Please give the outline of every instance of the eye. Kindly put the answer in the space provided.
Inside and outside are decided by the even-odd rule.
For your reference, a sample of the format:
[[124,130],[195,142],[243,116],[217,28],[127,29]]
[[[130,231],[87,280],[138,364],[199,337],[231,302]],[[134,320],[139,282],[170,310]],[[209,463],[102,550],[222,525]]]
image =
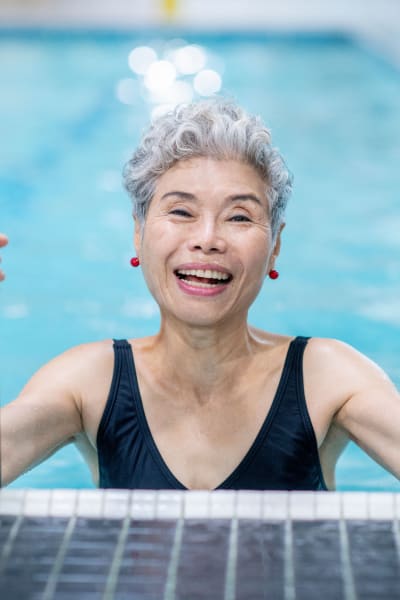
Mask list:
[[178,208],[177,209],[173,209],[169,211],[169,214],[182,217],[190,217],[191,215],[187,210]]
[[243,214],[237,214],[239,215],[235,215],[229,219],[232,221],[237,222],[251,222],[251,219],[247,216]]

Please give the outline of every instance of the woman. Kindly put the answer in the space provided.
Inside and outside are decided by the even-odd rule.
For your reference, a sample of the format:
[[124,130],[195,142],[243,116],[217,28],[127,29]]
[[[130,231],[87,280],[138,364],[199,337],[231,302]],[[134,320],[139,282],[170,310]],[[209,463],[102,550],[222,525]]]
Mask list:
[[247,324],[247,314],[267,275],[275,280],[286,204],[291,190],[291,178],[280,155],[272,147],[269,133],[260,121],[223,99],[182,106],[155,121],[124,170],[125,183],[134,205],[136,255],[131,265],[141,265],[148,287],[160,307],[161,325],[159,333],[148,338],[114,342],[107,340],[72,348],[39,370],[19,396],[2,410],[2,475],[4,485],[69,441],[75,442],[87,460],[100,487],[203,489],[335,489],[335,463],[350,438],[400,479],[400,396],[391,382],[375,364],[349,346],[335,340],[298,338],[261,331]]

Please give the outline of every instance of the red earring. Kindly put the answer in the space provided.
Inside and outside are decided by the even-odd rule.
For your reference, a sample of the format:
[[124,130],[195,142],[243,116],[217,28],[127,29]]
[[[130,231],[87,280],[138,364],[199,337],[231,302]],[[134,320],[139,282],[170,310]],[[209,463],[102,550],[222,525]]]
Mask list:
[[140,265],[140,261],[138,257],[133,257],[130,259],[130,263],[132,267],[138,267]]
[[274,280],[278,278],[279,276],[279,272],[275,270],[270,270],[269,275],[270,278]]

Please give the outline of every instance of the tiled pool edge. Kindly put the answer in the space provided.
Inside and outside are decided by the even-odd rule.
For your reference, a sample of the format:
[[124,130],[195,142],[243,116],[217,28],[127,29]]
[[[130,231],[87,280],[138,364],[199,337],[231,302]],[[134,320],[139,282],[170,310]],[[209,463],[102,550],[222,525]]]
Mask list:
[[12,515],[24,517],[80,517],[98,519],[123,519],[127,517],[134,519],[164,520],[173,519],[217,519],[296,520],[381,520],[400,521],[400,493],[390,492],[295,492],[268,491],[264,492],[246,491],[180,491],[168,490],[162,491],[132,490],[79,490],[59,489],[47,490],[25,489],[21,490],[4,489],[0,491],[0,515]]

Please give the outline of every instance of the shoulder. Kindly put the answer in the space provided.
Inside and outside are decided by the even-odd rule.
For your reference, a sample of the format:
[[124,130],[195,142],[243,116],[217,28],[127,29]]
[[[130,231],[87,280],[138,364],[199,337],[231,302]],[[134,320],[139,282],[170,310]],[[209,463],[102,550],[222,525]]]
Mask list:
[[337,372],[338,368],[343,376],[349,374],[353,376],[359,373],[363,375],[373,376],[382,376],[383,372],[372,360],[349,344],[339,340],[331,338],[319,338],[315,337],[308,340],[307,349],[307,356],[310,366],[322,368],[327,368],[331,371]]
[[388,376],[384,372],[374,361],[350,345],[340,340],[328,338],[309,338],[304,357],[304,369],[309,381],[325,385],[336,391],[336,395],[340,408],[348,399],[369,386],[388,380]]
[[107,382],[112,372],[114,362],[113,355],[113,343],[111,339],[101,341],[82,344],[70,348],[51,359],[38,370],[26,385],[23,391],[39,390],[46,389],[58,398],[61,392],[74,398],[79,407],[80,400],[91,388],[96,387],[97,382]]
[[111,360],[113,356],[113,341],[110,339],[99,341],[86,343],[71,347],[58,355],[47,363],[46,362],[45,368],[49,367],[56,371],[67,368],[78,371],[83,371],[92,367],[96,364],[100,364]]

